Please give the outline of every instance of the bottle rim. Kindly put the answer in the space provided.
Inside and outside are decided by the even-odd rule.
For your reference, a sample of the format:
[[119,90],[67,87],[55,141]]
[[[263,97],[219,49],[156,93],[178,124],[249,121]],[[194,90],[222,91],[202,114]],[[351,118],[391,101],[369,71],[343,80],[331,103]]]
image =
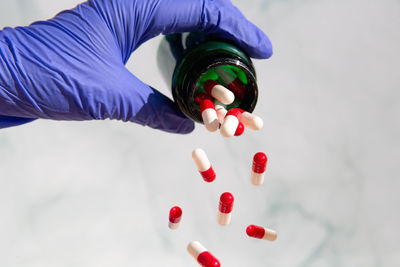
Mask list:
[[175,81],[179,79],[173,79],[172,89],[173,96],[175,101],[178,105],[183,113],[189,118],[199,123],[203,123],[200,111],[198,105],[195,101],[195,96],[196,86],[201,77],[209,70],[216,67],[226,65],[231,65],[240,68],[246,75],[248,79],[247,88],[251,88],[251,90],[247,90],[246,96],[238,107],[251,113],[255,108],[258,98],[258,90],[255,71],[250,59],[248,59],[250,64],[247,64],[241,57],[234,57],[221,52],[210,53],[194,62],[189,66],[184,67],[187,71],[180,73],[178,67],[175,71],[178,78],[182,74],[182,82],[179,84]]

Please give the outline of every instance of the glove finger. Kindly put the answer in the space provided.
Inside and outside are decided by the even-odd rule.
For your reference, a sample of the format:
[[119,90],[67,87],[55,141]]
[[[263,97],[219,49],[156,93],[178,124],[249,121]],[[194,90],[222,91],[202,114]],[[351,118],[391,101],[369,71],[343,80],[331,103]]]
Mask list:
[[[119,105],[118,110],[117,118],[127,121],[131,121],[157,129],[171,133],[188,134],[194,130],[194,122],[186,117],[180,110],[177,104],[161,93],[141,81],[127,70],[125,72],[125,78],[121,80],[122,84],[117,92],[118,97],[114,99],[110,105],[111,106]],[[126,79],[126,75],[130,76]]]
[[167,97],[158,91],[150,87],[150,93],[142,107],[136,115],[135,120],[147,125],[152,128],[162,130],[168,132],[174,133],[185,134],[191,133],[194,129],[194,122],[187,118],[179,109],[176,103],[172,101]]
[[232,40],[247,52],[252,58],[269,58],[272,54],[272,46],[269,39],[262,30],[246,19],[246,17],[228,0],[183,1],[169,0],[159,1],[158,11],[154,16],[154,22],[152,25],[152,31],[153,35],[146,38],[147,39],[161,33],[165,34],[187,32],[202,31]]
[[272,45],[269,39],[265,33],[255,25],[248,20],[241,12],[239,9],[232,5],[221,10],[215,3],[210,5],[204,10],[205,24],[204,26],[205,32],[215,34],[221,37],[232,40],[246,51],[252,58],[265,59],[271,57],[273,52]]
[[12,117],[6,116],[1,116],[0,114],[0,129],[5,128],[16,126],[28,123],[33,121],[37,119],[31,118]]

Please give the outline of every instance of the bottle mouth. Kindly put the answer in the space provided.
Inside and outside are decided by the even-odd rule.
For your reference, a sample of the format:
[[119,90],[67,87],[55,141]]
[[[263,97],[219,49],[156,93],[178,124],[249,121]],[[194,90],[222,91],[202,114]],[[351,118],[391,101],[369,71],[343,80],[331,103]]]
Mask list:
[[203,58],[196,61],[196,63],[188,67],[180,84],[176,84],[176,90],[173,90],[173,97],[185,115],[196,122],[203,123],[199,104],[195,100],[197,93],[204,93],[203,83],[208,80],[213,80],[231,90],[235,95],[235,101],[231,104],[227,105],[225,109],[239,108],[249,112],[253,111],[257,103],[258,95],[258,90],[254,67],[246,64],[237,58],[227,57],[225,55],[212,55],[208,55]]

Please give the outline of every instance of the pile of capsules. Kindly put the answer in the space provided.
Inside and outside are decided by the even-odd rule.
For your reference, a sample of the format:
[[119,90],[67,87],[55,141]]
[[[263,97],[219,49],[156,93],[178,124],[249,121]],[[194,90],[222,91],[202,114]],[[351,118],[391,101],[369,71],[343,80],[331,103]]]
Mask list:
[[238,108],[226,109],[227,106],[232,104],[235,100],[235,95],[240,100],[244,99],[245,90],[239,79],[231,72],[225,70],[220,67],[216,67],[216,72],[224,83],[226,87],[213,80],[206,80],[203,84],[204,93],[199,91],[195,96],[195,102],[199,104],[201,114],[203,122],[207,130],[211,132],[215,132],[219,129],[222,136],[229,138],[230,137],[242,135],[246,127],[255,130],[260,130],[263,126],[263,122],[261,118],[253,114]]
[[[218,259],[207,250],[202,244],[197,241],[193,241],[186,247],[189,253],[202,267],[219,267],[220,263]],[[208,158],[204,150],[197,148],[192,153],[192,157],[196,166],[204,181],[209,183],[215,181],[216,175]],[[252,184],[256,186],[263,184],[267,163],[267,157],[263,152],[258,152],[253,156],[252,169],[250,179]],[[225,226],[229,224],[231,220],[231,215],[233,210],[234,196],[229,192],[225,192],[220,197],[217,220],[218,224]],[[250,225],[245,229],[248,236],[269,241],[274,241],[277,237],[277,233],[274,231],[261,226]],[[174,230],[178,228],[182,217],[182,208],[175,206],[170,209],[169,218],[169,228]]]

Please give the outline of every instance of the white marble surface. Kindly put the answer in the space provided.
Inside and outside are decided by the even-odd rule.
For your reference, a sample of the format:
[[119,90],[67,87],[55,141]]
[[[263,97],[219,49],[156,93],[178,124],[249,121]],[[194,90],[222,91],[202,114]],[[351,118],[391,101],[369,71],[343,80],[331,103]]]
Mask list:
[[[276,52],[270,61],[255,61],[259,76],[259,85],[262,91],[256,112],[264,118],[265,126],[261,132],[247,132],[243,137],[227,140],[198,126],[193,134],[186,136],[171,135],[132,124],[117,122],[69,122],[39,121],[23,126],[0,131],[0,266],[8,267],[21,266],[38,267],[71,266],[84,267],[121,266],[197,266],[185,249],[191,240],[199,240],[221,260],[223,266],[235,267],[370,266],[398,266],[400,262],[399,166],[400,102],[400,52],[400,2],[395,0],[283,1],[237,0],[236,4],[271,37]],[[2,0],[0,4],[0,26],[24,25],[34,20],[50,17],[63,8],[73,7],[78,1],[20,0]],[[140,48],[129,63],[129,68],[142,79],[165,92],[166,88],[157,69],[154,55],[159,39],[155,39]],[[213,185],[202,182],[191,160],[191,150],[198,145],[208,152],[218,176]],[[250,158],[256,151],[264,151],[270,156],[265,185],[256,189],[248,182]],[[217,197],[224,191],[231,191],[237,198],[231,225],[222,229],[216,222]],[[278,231],[279,236],[274,244],[247,238],[244,231],[246,226],[252,224],[265,224]],[[168,209],[175,204],[182,205],[184,216],[179,231],[170,231],[167,226]]]

